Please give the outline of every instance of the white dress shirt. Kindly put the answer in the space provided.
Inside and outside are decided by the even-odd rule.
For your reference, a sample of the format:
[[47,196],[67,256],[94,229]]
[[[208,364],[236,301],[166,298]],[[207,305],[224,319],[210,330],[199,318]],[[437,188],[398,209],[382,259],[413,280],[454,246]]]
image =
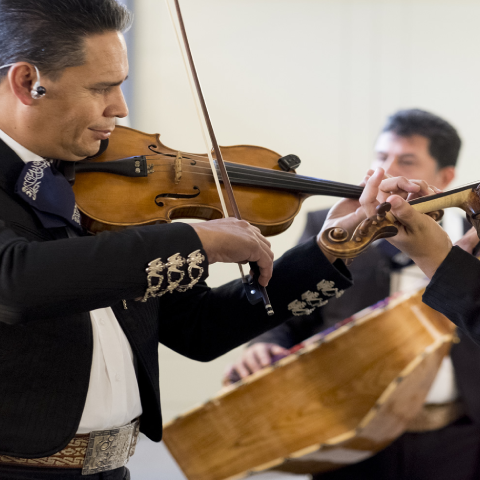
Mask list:
[[[138,384],[135,372],[131,347],[111,308],[103,308],[90,312],[93,334],[93,352],[89,386],[85,405],[77,433],[88,433],[95,430],[103,430],[124,425],[142,414],[142,409]],[[0,130],[0,138],[26,163],[43,159],[27,149]]]

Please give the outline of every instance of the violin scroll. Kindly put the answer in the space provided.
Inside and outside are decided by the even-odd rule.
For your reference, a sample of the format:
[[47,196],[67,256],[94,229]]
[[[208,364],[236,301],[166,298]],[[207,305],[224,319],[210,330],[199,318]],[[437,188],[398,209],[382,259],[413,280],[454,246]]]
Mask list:
[[467,200],[463,206],[464,211],[465,209],[467,219],[470,224],[476,228],[477,234],[480,240],[480,184],[470,192]]
[[371,243],[378,239],[395,236],[398,232],[393,215],[389,213],[391,206],[389,203],[383,203],[377,206],[375,215],[369,217],[359,224],[352,235],[344,229],[336,227],[329,228],[323,231],[320,237],[321,247],[323,250],[336,257],[341,258],[354,258],[366,250]]
[[[352,259],[365,251],[375,240],[394,236],[399,232],[395,225],[396,219],[390,212],[391,204],[387,202],[377,205],[376,214],[366,219],[356,227],[352,236],[345,229],[334,227],[325,230],[321,233],[320,240],[322,250],[338,258]],[[426,214],[433,218],[437,223],[443,216],[443,210],[436,210]]]

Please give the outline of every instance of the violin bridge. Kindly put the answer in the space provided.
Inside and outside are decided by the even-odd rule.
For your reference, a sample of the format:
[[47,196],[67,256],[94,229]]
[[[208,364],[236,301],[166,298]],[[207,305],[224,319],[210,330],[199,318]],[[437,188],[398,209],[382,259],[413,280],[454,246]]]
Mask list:
[[154,166],[154,164],[151,164],[147,166],[147,174],[150,174],[155,173]]
[[182,177],[182,162],[183,158],[180,152],[177,152],[177,154],[174,163],[174,167],[175,181],[174,179],[175,184],[179,184]]

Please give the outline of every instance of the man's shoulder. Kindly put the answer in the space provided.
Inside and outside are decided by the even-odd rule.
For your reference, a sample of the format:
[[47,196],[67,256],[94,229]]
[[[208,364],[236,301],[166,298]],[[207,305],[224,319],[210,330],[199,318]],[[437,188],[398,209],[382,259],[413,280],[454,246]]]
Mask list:
[[325,221],[329,212],[329,209],[320,209],[322,210],[312,211],[307,213],[307,218],[306,229],[310,229],[318,231],[322,228]]
[[313,236],[317,235],[321,229],[324,223],[329,211],[327,208],[322,210],[314,211],[307,213],[307,218],[306,225],[298,243],[302,243],[306,241]]

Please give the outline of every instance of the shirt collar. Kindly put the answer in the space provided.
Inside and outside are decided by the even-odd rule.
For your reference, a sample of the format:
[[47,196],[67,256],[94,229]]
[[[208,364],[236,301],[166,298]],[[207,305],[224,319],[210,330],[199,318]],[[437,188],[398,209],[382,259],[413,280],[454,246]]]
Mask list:
[[43,158],[27,149],[21,145],[0,129],[0,139],[9,147],[13,150],[24,163],[28,163],[34,161],[42,160]]

